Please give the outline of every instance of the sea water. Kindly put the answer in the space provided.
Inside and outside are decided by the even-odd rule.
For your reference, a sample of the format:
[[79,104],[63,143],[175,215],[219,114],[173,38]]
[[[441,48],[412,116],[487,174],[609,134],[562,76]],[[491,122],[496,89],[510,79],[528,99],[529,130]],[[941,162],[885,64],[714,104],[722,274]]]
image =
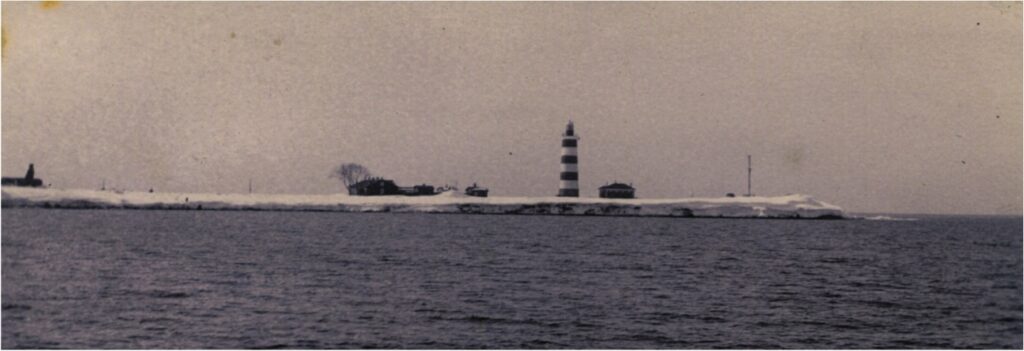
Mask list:
[[335,213],[4,209],[2,216],[2,348],[1022,348],[1022,221],[1020,217],[922,217],[915,221],[863,220],[837,221]]

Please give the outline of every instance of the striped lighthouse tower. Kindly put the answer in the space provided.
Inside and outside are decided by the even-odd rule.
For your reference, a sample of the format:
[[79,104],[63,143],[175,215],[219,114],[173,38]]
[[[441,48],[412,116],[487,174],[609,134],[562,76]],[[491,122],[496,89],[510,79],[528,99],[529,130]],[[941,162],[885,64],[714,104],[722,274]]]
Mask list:
[[562,137],[561,167],[559,197],[579,197],[577,145],[579,138],[575,133],[572,121],[570,120]]

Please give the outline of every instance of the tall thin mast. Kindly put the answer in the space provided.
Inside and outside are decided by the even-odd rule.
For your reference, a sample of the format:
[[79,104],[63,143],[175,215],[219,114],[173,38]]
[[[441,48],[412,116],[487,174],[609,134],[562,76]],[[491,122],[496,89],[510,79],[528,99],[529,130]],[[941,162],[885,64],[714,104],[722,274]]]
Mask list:
[[249,194],[252,194],[252,180],[250,177],[248,186]]
[[748,188],[747,197],[751,197],[752,196],[751,185],[751,175],[752,171],[751,162],[751,155],[748,155]]

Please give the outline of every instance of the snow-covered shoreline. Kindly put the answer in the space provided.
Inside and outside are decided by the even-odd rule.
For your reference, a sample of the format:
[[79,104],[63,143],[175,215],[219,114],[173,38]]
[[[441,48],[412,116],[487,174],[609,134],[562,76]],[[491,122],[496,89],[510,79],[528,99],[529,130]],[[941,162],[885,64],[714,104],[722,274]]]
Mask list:
[[551,215],[636,216],[825,219],[847,218],[840,207],[818,201],[806,195],[791,195],[770,197],[696,198],[674,199],[623,199],[536,197],[469,197],[453,192],[432,196],[350,196],[346,194],[326,195],[232,194],[196,194],[174,193],[121,192],[88,190],[2,187],[2,207],[15,207],[126,209],[232,210],[367,212],[397,212]]

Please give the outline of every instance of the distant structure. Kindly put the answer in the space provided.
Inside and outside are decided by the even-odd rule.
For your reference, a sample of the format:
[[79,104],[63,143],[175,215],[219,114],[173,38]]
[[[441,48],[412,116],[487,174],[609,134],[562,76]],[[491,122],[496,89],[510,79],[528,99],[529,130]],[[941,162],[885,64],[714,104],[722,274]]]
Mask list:
[[486,188],[480,187],[474,182],[473,185],[465,189],[465,195],[469,196],[478,197],[487,197],[489,190]]
[[745,196],[748,197],[752,197],[753,195],[751,189],[751,178],[752,170],[751,155],[747,155],[748,157],[748,190]]
[[358,182],[347,187],[350,195],[361,196],[379,196],[394,195],[417,196],[423,196],[436,195],[437,193],[434,186],[426,184],[417,185],[409,187],[400,187],[392,180],[377,177],[373,177]]
[[579,197],[578,174],[578,160],[577,149],[579,137],[575,135],[573,122],[570,120],[562,137],[561,165],[559,197]]
[[8,177],[2,177],[2,186],[36,187],[41,187],[43,184],[43,180],[35,178],[34,173],[34,164],[30,163],[29,167],[24,178]]
[[615,198],[630,199],[635,198],[635,189],[630,185],[616,182],[609,185],[606,185],[599,188],[599,194],[600,198]]
[[435,194],[438,194],[449,191],[458,191],[458,187],[446,184],[442,186],[440,186],[435,188]]
[[434,186],[425,184],[408,187],[399,187],[399,191],[402,195],[411,196],[436,195]]
[[350,195],[365,196],[388,195],[400,195],[401,193],[398,186],[391,180],[380,178],[370,178],[358,182],[349,186],[348,189]]

